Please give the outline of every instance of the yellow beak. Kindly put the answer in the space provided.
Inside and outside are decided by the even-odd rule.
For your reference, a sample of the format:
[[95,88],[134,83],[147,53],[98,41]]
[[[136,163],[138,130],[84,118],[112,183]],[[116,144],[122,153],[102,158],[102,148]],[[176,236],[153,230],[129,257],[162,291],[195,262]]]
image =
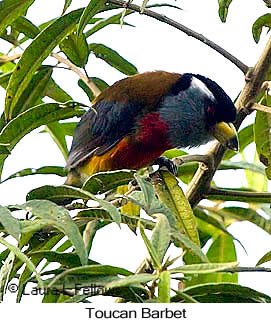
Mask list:
[[237,151],[238,151],[239,147],[237,132],[233,124],[231,123],[219,122],[221,123],[216,124],[213,131],[213,136],[224,146],[232,150]]

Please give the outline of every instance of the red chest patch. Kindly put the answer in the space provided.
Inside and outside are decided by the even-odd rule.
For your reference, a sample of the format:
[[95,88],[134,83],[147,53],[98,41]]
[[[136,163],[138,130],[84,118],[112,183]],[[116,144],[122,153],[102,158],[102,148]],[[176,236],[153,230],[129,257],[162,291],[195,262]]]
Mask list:
[[168,127],[167,124],[160,120],[159,114],[158,112],[154,112],[148,114],[141,120],[140,125],[141,126],[136,136],[136,140],[140,142],[142,146],[151,147],[160,147],[160,149],[165,150],[169,149],[171,148],[168,141],[167,131]]

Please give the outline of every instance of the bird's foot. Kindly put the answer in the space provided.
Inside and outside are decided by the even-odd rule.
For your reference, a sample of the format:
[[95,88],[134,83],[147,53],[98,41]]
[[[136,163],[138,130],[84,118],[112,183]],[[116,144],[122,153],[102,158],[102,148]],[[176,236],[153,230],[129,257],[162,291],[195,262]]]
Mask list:
[[158,157],[153,163],[153,165],[157,165],[160,167],[158,168],[166,167],[168,171],[172,173],[175,177],[176,175],[177,177],[178,169],[175,163],[171,160],[163,156]]

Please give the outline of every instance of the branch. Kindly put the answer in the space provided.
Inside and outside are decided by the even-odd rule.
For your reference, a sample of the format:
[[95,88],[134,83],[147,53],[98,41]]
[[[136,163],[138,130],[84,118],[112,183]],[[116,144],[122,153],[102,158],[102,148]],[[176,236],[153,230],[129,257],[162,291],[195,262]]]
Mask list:
[[[238,112],[236,120],[234,124],[237,130],[243,121],[252,110],[250,109],[253,105],[262,89],[262,85],[271,67],[271,37],[267,43],[267,44],[255,66],[249,70],[246,76],[246,83],[236,103],[236,105]],[[197,171],[189,185],[187,191],[187,196],[192,207],[195,207],[209,190],[212,179],[222,159],[226,149],[219,144],[214,144],[207,154],[214,160],[214,165],[213,169],[209,168],[208,169],[200,168]]]
[[206,45],[210,47],[219,53],[235,65],[245,74],[246,74],[249,69],[249,67],[234,56],[230,53],[217,44],[210,40],[204,36],[177,22],[165,16],[145,8],[144,10],[139,6],[135,5],[131,3],[120,0],[108,0],[108,2],[113,4],[124,8],[128,8],[135,11],[153,18],[159,21],[167,24],[173,27],[198,40],[202,42]]
[[251,108],[250,109],[263,112],[271,114],[271,108],[267,106],[261,104],[255,103],[251,106]]
[[223,189],[211,188],[205,196],[209,198],[207,199],[215,200],[232,201],[232,200],[241,202],[262,203],[270,203],[271,201],[271,193],[263,192],[258,192],[240,191],[228,189]]
[[85,83],[90,89],[93,93],[96,98],[101,92],[99,88],[82,72],[71,62],[67,59],[64,58],[57,54],[52,53],[51,56],[58,60],[58,62],[65,64],[68,68],[74,72],[79,76],[81,80],[85,82]]

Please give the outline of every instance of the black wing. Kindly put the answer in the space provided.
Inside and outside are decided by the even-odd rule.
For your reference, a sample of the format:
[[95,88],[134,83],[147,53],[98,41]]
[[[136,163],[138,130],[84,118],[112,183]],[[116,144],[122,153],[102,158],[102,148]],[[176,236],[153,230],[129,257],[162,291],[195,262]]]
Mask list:
[[70,169],[75,167],[86,159],[94,155],[102,155],[108,151],[126,136],[133,133],[135,128],[136,118],[140,113],[144,107],[144,103],[137,102],[123,103],[109,102],[105,100],[102,100],[98,102],[89,110],[83,115],[75,130],[72,145],[69,154],[66,167]]

